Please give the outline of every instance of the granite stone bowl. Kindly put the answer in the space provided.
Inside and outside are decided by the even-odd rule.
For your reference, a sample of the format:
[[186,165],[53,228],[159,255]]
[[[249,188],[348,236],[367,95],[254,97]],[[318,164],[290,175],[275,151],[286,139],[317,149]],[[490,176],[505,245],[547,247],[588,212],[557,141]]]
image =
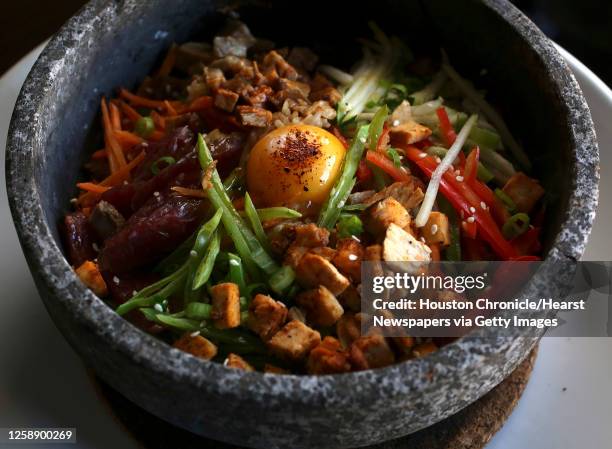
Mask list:
[[16,105],[10,129],[7,150],[7,186],[13,217],[27,261],[50,316],[79,355],[103,380],[135,404],[172,423],[203,436],[245,446],[265,448],[334,447],[362,446],[409,434],[449,416],[485,394],[511,372],[528,353],[536,341],[513,331],[504,335],[484,330],[451,344],[428,357],[376,370],[322,377],[247,373],[199,360],[144,333],[120,317],[78,280],[62,253],[57,227],[70,202],[81,165],[99,135],[97,111],[101,95],[110,95],[117,86],[131,87],[148,73],[172,42],[211,37],[228,13],[237,9],[256,34],[274,39],[280,44],[305,44],[315,48],[324,60],[342,65],[357,57],[354,38],[364,33],[366,20],[374,20],[390,33],[401,35],[414,50],[437,53],[444,46],[454,65],[486,89],[532,157],[535,173],[549,192],[544,241],[546,260],[553,263],[580,259],[595,215],[598,179],[598,150],[589,110],[573,75],[547,38],[511,4],[502,0],[423,1],[379,0],[360,16],[354,3],[313,1],[297,9],[292,2],[275,1],[239,2],[191,0],[93,0],[74,17],[52,39],[29,74]]

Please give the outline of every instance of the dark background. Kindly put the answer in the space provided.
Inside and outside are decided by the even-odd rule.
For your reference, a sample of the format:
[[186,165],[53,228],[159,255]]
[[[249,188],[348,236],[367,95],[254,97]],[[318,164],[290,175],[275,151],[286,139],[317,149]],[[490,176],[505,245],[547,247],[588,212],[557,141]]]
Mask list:
[[[612,1],[606,0],[513,0],[515,4],[526,13],[542,28],[545,33],[580,59],[605,81],[612,86]],[[87,0],[0,0],[0,56],[0,74],[6,71],[24,55],[52,34],[73,14],[84,4]]]

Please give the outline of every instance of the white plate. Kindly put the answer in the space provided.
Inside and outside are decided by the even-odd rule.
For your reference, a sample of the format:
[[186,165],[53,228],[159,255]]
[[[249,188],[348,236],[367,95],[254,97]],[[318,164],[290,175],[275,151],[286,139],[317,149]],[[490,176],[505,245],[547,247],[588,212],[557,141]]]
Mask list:
[[[135,448],[139,447],[116,421],[96,393],[81,363],[50,320],[37,294],[18,243],[7,204],[5,182],[0,180],[0,283],[3,291],[0,314],[0,427],[77,427],[78,445],[65,445],[73,449]],[[603,448],[611,446],[610,405],[612,401],[612,341],[607,339],[565,338],[547,338],[542,341],[534,372],[521,401],[504,427],[489,444],[488,449],[522,448]],[[609,150],[612,143],[612,93],[609,88],[573,56],[560,49],[578,78],[592,111],[600,143],[602,175],[600,203],[597,221],[584,258],[591,260],[608,260],[612,254],[612,240],[608,231],[612,228],[612,154]],[[42,47],[40,46],[25,57],[0,79],[0,142],[4,143],[11,114],[19,89]],[[4,155],[0,155],[0,172],[4,177]],[[52,444],[49,449],[59,449],[62,445]]]

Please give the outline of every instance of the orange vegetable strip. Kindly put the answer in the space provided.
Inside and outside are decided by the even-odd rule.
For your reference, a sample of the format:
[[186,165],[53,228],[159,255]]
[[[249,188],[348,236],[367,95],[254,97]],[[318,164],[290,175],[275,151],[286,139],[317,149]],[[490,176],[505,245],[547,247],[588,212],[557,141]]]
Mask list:
[[100,185],[107,186],[113,186],[118,184],[126,179],[129,175],[132,170],[136,167],[144,160],[145,156],[145,152],[143,151],[130,161],[123,167],[118,171],[110,175],[101,182],[100,181]]
[[181,113],[195,112],[211,108],[213,105],[213,101],[212,97],[208,96],[203,96],[195,99],[192,102],[185,106],[179,107],[175,106],[175,109]]
[[82,183],[78,183],[76,184],[79,189],[84,190],[89,192],[100,193],[100,194],[110,189],[111,188],[107,186],[103,186],[90,182],[84,182]]
[[158,141],[164,138],[165,137],[165,133],[161,131],[157,130],[156,129],[148,138],[148,139],[154,141]]
[[111,101],[109,105],[110,113],[110,117],[113,130],[118,131],[116,130],[121,130],[122,126],[121,125],[121,115],[119,110],[116,104],[112,101]]
[[131,132],[121,130],[119,131],[115,131],[114,134],[117,140],[123,149],[128,149],[140,143],[144,142],[144,139],[137,135]]
[[101,149],[94,152],[91,157],[93,159],[102,159],[107,158],[107,153],[106,149]]
[[168,51],[157,73],[157,76],[168,76],[172,70],[175,64],[176,60],[176,48],[177,48],[176,44],[172,44],[171,48]]
[[[101,104],[106,142],[107,144],[107,150],[109,153],[109,162],[111,165],[111,172],[115,172],[126,166],[126,160],[122,150],[114,135],[107,104],[105,99],[103,97]],[[111,162],[114,158],[115,169],[113,171],[113,163]]]
[[131,121],[135,123],[138,119],[142,118],[141,114],[137,112],[137,111],[124,101],[119,101],[119,106],[121,110]]
[[166,126],[165,118],[161,115],[155,111],[152,111],[150,115],[155,125],[155,126],[161,130],[165,130]]
[[173,116],[179,115],[178,114],[178,113],[168,100],[164,100],[164,104],[165,104],[168,115]]
[[[120,96],[131,103],[134,106],[144,107],[154,109],[158,109],[163,110],[168,108],[167,103],[166,105],[167,100],[162,101],[150,99],[136,95],[122,88],[120,91]],[[179,102],[174,101],[168,103],[172,108],[180,108],[182,104]]]

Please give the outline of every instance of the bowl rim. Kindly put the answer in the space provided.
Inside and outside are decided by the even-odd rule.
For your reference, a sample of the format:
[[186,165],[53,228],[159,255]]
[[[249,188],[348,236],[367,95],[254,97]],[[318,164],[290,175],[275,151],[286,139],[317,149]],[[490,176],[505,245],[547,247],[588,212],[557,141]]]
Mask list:
[[[326,390],[339,388],[348,382],[366,382],[374,386],[385,396],[405,393],[415,381],[385,382],[388,378],[411,379],[435,368],[440,360],[459,355],[479,345],[487,335],[461,339],[424,358],[377,369],[336,375],[280,375],[234,370],[217,363],[202,360],[172,347],[139,329],[118,315],[80,282],[59,248],[45,219],[40,199],[40,192],[34,179],[22,175],[23,171],[31,173],[34,167],[34,149],[42,135],[39,105],[62,68],[63,56],[77,47],[78,37],[92,29],[94,22],[104,21],[106,16],[99,14],[115,2],[111,0],[93,0],[72,17],[49,42],[28,75],[17,100],[8,133],[6,159],[6,181],[10,207],[19,238],[31,271],[39,277],[38,286],[69,310],[73,318],[89,327],[97,337],[135,362],[168,378],[219,394],[261,396],[261,390],[272,396],[289,398],[293,401],[320,404],[328,398]],[[572,181],[566,216],[547,256],[547,260],[578,260],[583,252],[594,219],[598,193],[598,150],[590,112],[577,82],[561,56],[546,36],[515,7],[506,0],[482,0],[482,4],[511,26],[521,39],[528,43],[542,63],[555,90],[562,95],[572,151],[571,164],[577,174]],[[224,382],[206,382],[211,378],[222,378]]]

